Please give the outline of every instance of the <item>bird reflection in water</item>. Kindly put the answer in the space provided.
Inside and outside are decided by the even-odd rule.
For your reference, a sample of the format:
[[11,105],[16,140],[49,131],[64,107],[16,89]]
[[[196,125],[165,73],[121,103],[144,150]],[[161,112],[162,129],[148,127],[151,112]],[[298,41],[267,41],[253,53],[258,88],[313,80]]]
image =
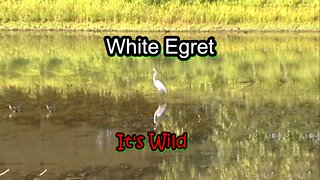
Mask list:
[[163,104],[159,104],[159,106],[155,112],[154,113],[153,122],[154,120],[154,130],[156,130],[158,125],[157,118],[160,118],[163,114],[166,108],[167,104],[168,103],[161,103]]

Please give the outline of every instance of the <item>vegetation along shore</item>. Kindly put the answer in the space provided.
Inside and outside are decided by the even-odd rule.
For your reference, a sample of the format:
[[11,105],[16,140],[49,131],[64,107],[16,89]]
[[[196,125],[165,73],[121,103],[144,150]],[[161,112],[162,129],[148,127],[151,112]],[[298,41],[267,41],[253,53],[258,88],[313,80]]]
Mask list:
[[315,0],[242,0],[165,0],[163,1],[157,0],[62,0],[2,0],[0,3],[0,29],[5,30],[86,30],[101,31],[105,30],[124,31],[206,31],[229,30],[260,31],[319,31],[320,16],[319,15],[319,1]]

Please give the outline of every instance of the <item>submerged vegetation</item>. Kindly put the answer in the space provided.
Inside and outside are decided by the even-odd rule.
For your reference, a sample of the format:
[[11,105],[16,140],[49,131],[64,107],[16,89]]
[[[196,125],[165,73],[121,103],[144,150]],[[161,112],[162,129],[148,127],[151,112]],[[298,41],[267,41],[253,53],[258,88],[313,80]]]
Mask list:
[[156,31],[171,30],[180,31],[189,30],[202,31],[225,30],[319,30],[319,1],[313,0],[247,0],[243,1],[239,0],[167,0],[163,1],[157,0],[140,0],[136,1],[126,0],[50,0],[4,0],[0,2],[0,29],[58,29],[62,30],[66,29],[81,30],[139,30]]

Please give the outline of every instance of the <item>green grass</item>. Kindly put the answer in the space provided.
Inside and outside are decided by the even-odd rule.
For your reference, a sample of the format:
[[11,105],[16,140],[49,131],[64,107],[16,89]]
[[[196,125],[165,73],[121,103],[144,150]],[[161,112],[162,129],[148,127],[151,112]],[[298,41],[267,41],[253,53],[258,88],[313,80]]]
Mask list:
[[151,0],[141,0],[137,1],[123,0],[83,0],[79,1],[71,0],[47,0],[43,1],[37,0],[23,0],[17,1],[5,0],[0,2],[0,29],[47,29],[51,30],[55,29],[64,30],[107,30],[162,31],[163,29],[175,31],[183,31],[187,30],[198,31],[229,30],[312,30],[319,31],[319,2],[310,0],[274,0],[270,1],[260,0],[252,0],[240,1],[236,0],[220,1],[213,1],[169,0],[160,2]]

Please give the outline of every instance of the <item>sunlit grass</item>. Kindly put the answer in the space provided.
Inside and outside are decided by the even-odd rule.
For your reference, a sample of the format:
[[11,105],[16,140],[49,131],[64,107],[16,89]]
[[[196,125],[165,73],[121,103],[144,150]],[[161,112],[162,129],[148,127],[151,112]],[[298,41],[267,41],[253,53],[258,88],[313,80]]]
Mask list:
[[25,0],[17,1],[5,0],[0,2],[0,22],[2,22],[1,28],[38,29],[91,29],[100,30],[104,29],[125,30],[163,30],[163,28],[174,30],[194,30],[239,29],[256,30],[260,29],[285,30],[299,29],[310,30],[319,30],[319,3],[315,1],[301,1],[297,0],[285,1],[276,0],[268,1],[251,0],[249,1],[190,1],[192,0],[180,1],[176,0],[160,1],[156,3],[146,0],[133,1],[123,0],[83,0],[79,1],[71,0],[66,1],[62,0],[48,0],[44,1],[34,0]]

